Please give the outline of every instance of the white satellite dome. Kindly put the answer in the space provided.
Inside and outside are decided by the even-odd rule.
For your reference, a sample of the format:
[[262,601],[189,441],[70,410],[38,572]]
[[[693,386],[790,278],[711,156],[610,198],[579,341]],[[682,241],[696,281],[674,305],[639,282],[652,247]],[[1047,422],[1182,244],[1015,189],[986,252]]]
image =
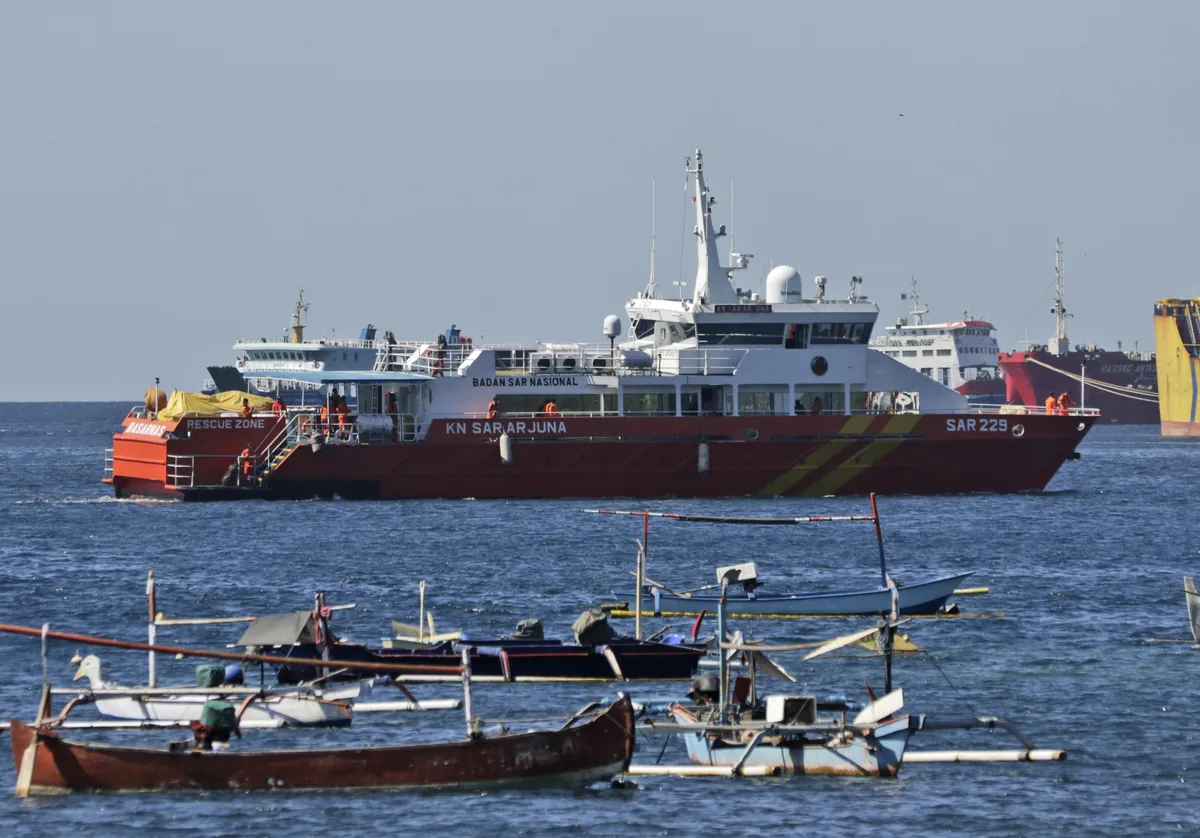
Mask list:
[[765,292],[765,299],[768,304],[786,303],[800,298],[802,294],[801,279],[797,271],[790,266],[780,265],[772,269],[766,277]]
[[603,325],[603,333],[606,338],[614,339],[620,335],[622,330],[620,318],[616,315],[609,315],[604,318]]

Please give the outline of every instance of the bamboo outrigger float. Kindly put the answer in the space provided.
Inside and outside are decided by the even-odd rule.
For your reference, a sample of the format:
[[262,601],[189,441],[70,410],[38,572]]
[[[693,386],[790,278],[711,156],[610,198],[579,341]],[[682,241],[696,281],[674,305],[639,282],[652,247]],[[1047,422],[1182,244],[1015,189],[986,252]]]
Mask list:
[[[19,797],[80,791],[394,789],[419,787],[474,788],[539,785],[583,786],[621,774],[628,766],[633,749],[634,725],[632,703],[626,695],[599,710],[594,702],[573,715],[558,729],[517,734],[485,735],[479,731],[471,709],[469,656],[464,652],[461,668],[468,736],[465,740],[402,745],[325,749],[234,751],[212,747],[207,730],[194,726],[196,745],[162,749],[77,742],[62,738],[56,730],[71,709],[70,703],[59,716],[51,716],[53,691],[46,679],[46,642],[50,639],[168,654],[270,663],[295,660],[263,655],[223,653],[123,641],[1,624],[0,631],[43,638],[43,690],[35,722],[30,725],[14,719],[9,723]],[[392,664],[371,664],[366,667],[379,672],[405,671],[408,667]],[[303,660],[306,664],[336,667],[347,662]]]

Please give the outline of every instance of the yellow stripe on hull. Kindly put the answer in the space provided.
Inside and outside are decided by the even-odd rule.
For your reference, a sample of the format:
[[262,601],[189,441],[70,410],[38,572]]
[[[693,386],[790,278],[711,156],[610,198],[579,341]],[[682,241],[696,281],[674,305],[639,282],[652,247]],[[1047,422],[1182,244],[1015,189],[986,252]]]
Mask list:
[[[849,457],[837,466],[835,470],[823,476],[812,485],[804,489],[804,495],[821,496],[833,494],[853,478],[904,443],[904,439],[883,439],[870,442],[865,449]],[[880,432],[882,434],[906,434],[913,429],[920,417],[911,413],[891,418]]]

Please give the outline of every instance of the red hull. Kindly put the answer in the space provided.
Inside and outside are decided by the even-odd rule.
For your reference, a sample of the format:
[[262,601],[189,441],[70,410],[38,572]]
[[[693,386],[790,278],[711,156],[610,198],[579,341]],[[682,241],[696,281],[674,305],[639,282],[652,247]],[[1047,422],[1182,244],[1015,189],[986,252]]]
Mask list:
[[[1062,357],[1040,352],[1000,353],[998,357],[1007,385],[1007,399],[1009,403],[1041,408],[1050,393],[1068,392],[1075,404],[1080,405],[1086,397],[1086,407],[1099,409],[1101,416],[1099,421],[1117,424],[1158,424],[1156,365],[1154,361],[1133,360],[1120,352],[1072,352]],[[1086,387],[1086,394],[1081,394],[1078,378],[1085,369],[1087,379],[1128,390],[1131,395],[1127,397],[1106,392],[1097,387]]]
[[[513,785],[585,785],[612,777],[628,768],[633,746],[634,725],[632,703],[624,696],[599,715],[571,728],[468,740],[387,747],[369,747],[316,750],[183,752],[71,742],[50,731],[39,734],[29,790],[29,794],[50,794],[73,790],[88,791],[379,789],[422,787],[453,787],[474,788]],[[36,730],[13,719],[10,734],[18,777]]]
[[[965,415],[914,415],[566,418],[558,422],[507,420],[503,422],[436,420],[422,442],[350,445],[329,443],[316,453],[307,445],[296,447],[253,489],[213,486],[247,440],[245,430],[175,428],[175,438],[115,437],[113,487],[118,495],[157,494],[194,500],[256,497],[431,498],[693,497],[987,492],[1042,490],[1084,437],[1095,416]],[[171,456],[196,456],[196,485],[179,487],[164,483],[162,462]],[[507,432],[512,443],[511,463],[503,463],[497,437]],[[158,446],[157,457],[147,453],[146,444]],[[707,446],[708,468],[700,467]],[[272,428],[256,432],[266,439]]]

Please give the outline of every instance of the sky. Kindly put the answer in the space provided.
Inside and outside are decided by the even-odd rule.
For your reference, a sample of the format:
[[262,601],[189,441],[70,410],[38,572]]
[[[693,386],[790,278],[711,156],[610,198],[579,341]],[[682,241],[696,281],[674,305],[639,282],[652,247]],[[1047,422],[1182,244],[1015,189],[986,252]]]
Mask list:
[[1055,238],[1064,241],[1071,343],[1152,347],[1152,302],[1195,291],[1200,88],[1200,5],[1192,2],[707,2],[502,3],[156,2],[0,3],[0,320],[9,350],[0,357],[0,400],[137,400],[157,375],[166,388],[199,389],[208,364],[232,362],[235,339],[282,335],[299,287],[307,288],[309,336],[355,337],[368,321],[403,338],[430,339],[454,322],[477,342],[602,341],[602,320],[647,283],[654,178],[659,288],[695,278],[695,258],[683,188],[684,157],[701,147],[721,222],[754,259],[738,284],[759,284],[772,264],[792,264],[806,279],[825,274],[839,296],[857,274],[887,324],[907,311],[900,297],[914,276],[935,321],[970,312],[994,322],[1003,348],[1050,337]]

